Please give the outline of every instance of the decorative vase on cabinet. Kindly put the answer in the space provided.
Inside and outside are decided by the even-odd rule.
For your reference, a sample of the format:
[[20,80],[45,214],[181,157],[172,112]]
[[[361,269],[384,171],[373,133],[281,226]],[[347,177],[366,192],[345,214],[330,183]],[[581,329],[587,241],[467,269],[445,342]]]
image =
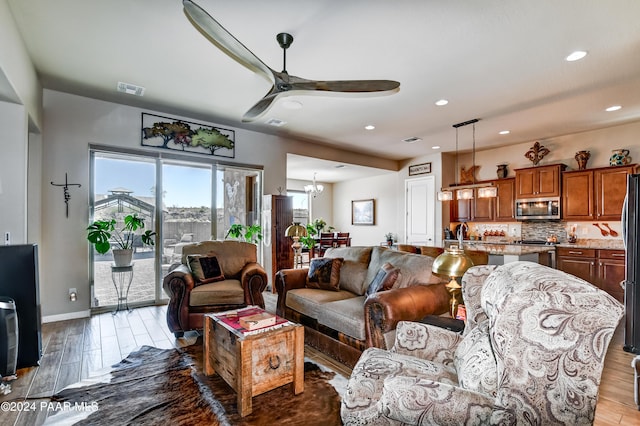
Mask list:
[[614,149],[610,158],[610,166],[617,166],[630,164],[632,159],[629,155],[629,149]]

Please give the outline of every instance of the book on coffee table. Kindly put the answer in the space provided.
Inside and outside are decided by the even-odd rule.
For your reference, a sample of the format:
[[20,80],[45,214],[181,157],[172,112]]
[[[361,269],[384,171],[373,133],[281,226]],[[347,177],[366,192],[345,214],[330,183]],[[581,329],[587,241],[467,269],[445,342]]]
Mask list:
[[[227,311],[208,315],[215,317],[226,327],[231,330],[245,335],[257,333],[264,331],[270,330],[276,327],[292,324],[288,320],[273,314],[268,313],[262,309],[256,306],[249,306],[237,310]],[[248,317],[250,322],[256,321],[256,318],[251,319],[251,317],[263,318],[255,324],[250,324],[245,321]],[[272,319],[265,319],[268,315]]]
[[271,314],[267,312],[263,312],[257,314],[241,317],[239,321],[243,328],[247,330],[253,330],[270,326],[275,325],[276,321],[276,316]]

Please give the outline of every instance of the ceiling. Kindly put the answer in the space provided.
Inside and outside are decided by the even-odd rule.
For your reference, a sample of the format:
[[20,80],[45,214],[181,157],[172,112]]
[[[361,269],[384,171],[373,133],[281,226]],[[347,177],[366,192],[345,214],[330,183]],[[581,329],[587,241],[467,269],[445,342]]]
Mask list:
[[[45,88],[182,115],[261,132],[271,133],[396,160],[455,150],[454,124],[478,117],[475,146],[479,149],[547,138],[640,120],[640,0],[513,0],[407,1],[367,0],[199,0],[195,1],[273,70],[282,70],[282,52],[274,36],[280,32],[289,32],[296,38],[287,52],[287,69],[291,74],[308,79],[335,80],[358,79],[389,79],[401,82],[399,92],[377,97],[297,95],[290,97],[304,105],[300,110],[286,109],[281,99],[258,121],[242,124],[241,116],[271,88],[268,81],[231,59],[200,34],[185,16],[181,0],[121,0],[99,1],[61,0],[7,0],[30,55]],[[143,98],[116,92],[118,81],[146,87]],[[577,49],[589,52],[581,61],[567,62],[564,57]],[[288,124],[277,128],[264,123],[274,117]],[[460,150],[471,149],[471,137],[460,139]],[[412,144],[401,141],[412,136],[422,139]],[[448,99],[448,106],[435,106],[438,99]],[[605,112],[611,105],[622,105],[619,111]],[[363,129],[372,123],[375,130]]]

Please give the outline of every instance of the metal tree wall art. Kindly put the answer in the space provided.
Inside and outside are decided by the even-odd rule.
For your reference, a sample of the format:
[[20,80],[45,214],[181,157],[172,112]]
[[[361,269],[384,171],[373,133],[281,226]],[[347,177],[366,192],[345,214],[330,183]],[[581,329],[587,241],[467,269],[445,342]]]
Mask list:
[[188,122],[183,120],[175,120],[150,114],[142,113],[142,145],[218,156],[235,158],[235,132],[232,130],[220,128],[202,124]]
[[548,154],[550,153],[550,150],[546,148],[537,141],[536,141],[532,147],[523,155],[531,161],[532,161],[534,166],[537,166],[540,161]]

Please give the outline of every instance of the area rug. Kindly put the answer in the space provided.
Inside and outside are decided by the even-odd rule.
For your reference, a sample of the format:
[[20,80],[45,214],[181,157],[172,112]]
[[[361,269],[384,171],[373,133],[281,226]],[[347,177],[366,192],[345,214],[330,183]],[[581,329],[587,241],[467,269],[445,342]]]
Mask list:
[[303,393],[294,396],[291,385],[283,386],[253,398],[253,412],[248,416],[240,417],[237,410],[236,393],[217,375],[207,377],[202,374],[202,345],[200,343],[181,349],[159,349],[145,345],[114,366],[109,375],[89,383],[82,382],[67,388],[52,397],[50,411],[56,413],[48,417],[45,424],[57,425],[153,425],[157,424],[194,425],[340,425],[340,395],[337,390],[343,389],[347,381],[344,377],[305,359],[305,388]]

